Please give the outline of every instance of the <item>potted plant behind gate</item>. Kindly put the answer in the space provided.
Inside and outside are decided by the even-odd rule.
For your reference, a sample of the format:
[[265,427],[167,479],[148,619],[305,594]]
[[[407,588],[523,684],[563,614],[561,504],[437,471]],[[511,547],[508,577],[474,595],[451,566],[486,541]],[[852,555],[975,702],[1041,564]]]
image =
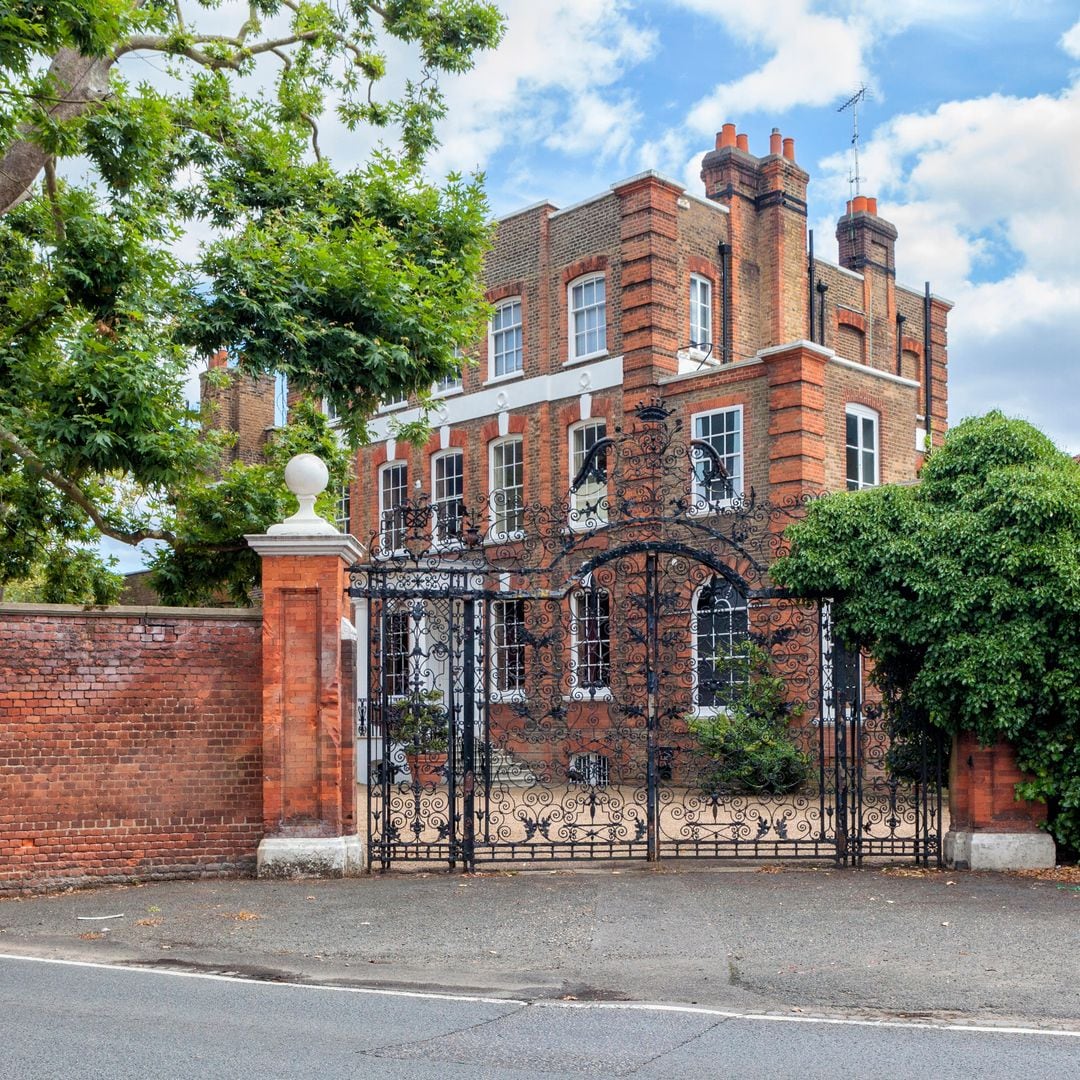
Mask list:
[[437,785],[445,775],[448,744],[448,715],[441,693],[434,689],[428,689],[411,695],[390,705],[389,728],[392,741],[401,745],[414,786]]

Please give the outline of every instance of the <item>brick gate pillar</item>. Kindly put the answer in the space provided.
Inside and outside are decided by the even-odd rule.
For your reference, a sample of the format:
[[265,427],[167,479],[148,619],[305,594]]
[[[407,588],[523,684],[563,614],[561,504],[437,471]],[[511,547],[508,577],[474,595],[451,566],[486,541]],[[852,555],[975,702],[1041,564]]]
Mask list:
[[944,857],[947,864],[958,869],[985,870],[1037,869],[1055,866],[1056,846],[1051,836],[1039,828],[1047,815],[1044,804],[1017,799],[1015,785],[1026,778],[1018,766],[1013,748],[1005,741],[983,747],[973,734],[967,731],[955,737],[950,763],[949,790],[950,827],[943,840]]
[[286,483],[301,503],[299,512],[262,535],[245,537],[262,559],[263,623],[263,812],[265,835],[258,848],[258,876],[349,876],[362,870],[362,849],[356,826],[353,704],[348,664],[343,665],[342,619],[346,617],[346,568],[361,556],[360,545],[313,512],[314,500],[327,484],[327,469],[319,458],[307,453],[292,459],[286,469]]

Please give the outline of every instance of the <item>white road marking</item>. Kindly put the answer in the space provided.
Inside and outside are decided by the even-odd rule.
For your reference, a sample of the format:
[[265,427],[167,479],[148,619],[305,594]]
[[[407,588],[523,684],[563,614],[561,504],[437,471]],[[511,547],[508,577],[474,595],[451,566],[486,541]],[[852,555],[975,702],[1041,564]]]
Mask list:
[[534,1000],[486,997],[474,995],[263,980],[216,973],[156,968],[122,963],[118,964],[0,953],[0,960],[7,960],[154,975],[218,981],[266,987],[367,995],[556,1009],[602,1009],[623,1011],[666,1012],[710,1016],[728,1020],[927,1030],[972,1033],[1066,1037],[1080,1038],[1080,1030],[910,1020],[855,1018],[734,1011],[701,1006],[634,1002],[606,1002]]

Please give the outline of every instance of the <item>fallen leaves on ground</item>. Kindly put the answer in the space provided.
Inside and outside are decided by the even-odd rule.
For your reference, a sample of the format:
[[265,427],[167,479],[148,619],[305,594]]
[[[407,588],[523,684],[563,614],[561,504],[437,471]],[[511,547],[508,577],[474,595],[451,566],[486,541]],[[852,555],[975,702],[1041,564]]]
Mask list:
[[886,867],[881,870],[882,875],[897,877],[913,877],[922,878],[936,875],[942,872],[939,868],[909,867]]
[[1073,865],[1069,866],[1059,866],[1052,868],[1033,870],[1023,870],[1015,872],[1017,876],[1049,881],[1064,882],[1074,884],[1080,884],[1080,865]]
[[260,919],[262,915],[246,910],[241,910],[234,913],[226,912],[221,913],[221,917],[231,919],[237,921],[252,921]]

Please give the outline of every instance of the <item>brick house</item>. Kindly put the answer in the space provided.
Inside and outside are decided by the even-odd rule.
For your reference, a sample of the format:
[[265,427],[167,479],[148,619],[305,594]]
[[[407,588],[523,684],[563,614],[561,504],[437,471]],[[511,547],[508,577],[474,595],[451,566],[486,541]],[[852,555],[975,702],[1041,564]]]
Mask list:
[[855,198],[837,224],[841,265],[808,256],[806,173],[795,161],[794,142],[773,131],[768,155],[751,155],[747,138],[728,123],[702,161],[703,192],[694,194],[654,172],[634,176],[568,208],[540,203],[501,218],[486,266],[487,295],[495,310],[486,339],[478,342],[460,381],[440,385],[430,444],[420,451],[394,441],[392,418],[415,415],[406,401],[388,404],[372,426],[376,440],[360,452],[351,501],[351,532],[362,540],[374,535],[416,483],[444,503],[502,491],[512,501],[552,503],[564,498],[588,448],[645,399],[657,399],[683,419],[686,432],[715,445],[736,487],[774,500],[794,491],[823,491],[915,479],[927,437],[940,441],[947,423],[947,301],[896,284],[896,229],[877,212],[876,199]]
[[[514,791],[533,786],[556,804],[571,846],[589,834],[574,786],[606,791],[609,836],[625,833],[627,815],[647,817],[651,848],[689,843],[697,854],[732,851],[748,819],[723,829],[695,825],[693,842],[667,837],[658,802],[642,810],[628,790],[644,783],[701,791],[703,762],[688,731],[689,716],[722,708],[733,683],[716,658],[732,658],[744,638],[783,629],[792,698],[800,697],[798,741],[821,769],[842,753],[824,733],[857,677],[817,617],[775,598],[767,569],[785,520],[778,517],[750,544],[724,533],[747,507],[795,505],[809,493],[915,480],[928,439],[940,442],[946,426],[947,301],[896,284],[894,227],[877,213],[876,199],[854,198],[837,224],[840,266],[815,257],[807,226],[807,174],[795,161],[794,142],[775,131],[762,158],[729,123],[702,162],[700,195],[650,171],[567,208],[541,203],[501,218],[484,273],[493,316],[458,380],[436,386],[431,439],[420,449],[394,439],[395,421],[416,417],[412,401],[386,402],[359,457],[348,501],[351,532],[367,548],[370,567],[359,590],[361,707],[378,733],[395,701],[426,692],[446,702],[460,733],[477,731],[484,775],[476,821],[524,821],[498,842],[534,851],[550,815],[523,816]],[[696,448],[650,495],[613,461],[628,440],[655,444],[661,426]],[[476,615],[461,615],[461,599],[403,594],[438,564],[448,575],[467,566],[485,580]],[[393,824],[376,804],[371,821],[387,831],[371,850],[396,859],[414,822]],[[383,800],[395,800],[383,758],[393,750],[371,738],[360,781],[383,782]],[[801,850],[778,813],[764,835],[790,853]],[[453,651],[468,636],[485,656],[471,662]],[[430,858],[444,840],[430,839],[409,849]],[[650,700],[650,672],[663,672],[663,689]],[[883,730],[858,745],[888,749]],[[653,643],[636,652],[652,617]],[[826,835],[824,802],[815,837]],[[465,689],[467,668],[483,668]]]

